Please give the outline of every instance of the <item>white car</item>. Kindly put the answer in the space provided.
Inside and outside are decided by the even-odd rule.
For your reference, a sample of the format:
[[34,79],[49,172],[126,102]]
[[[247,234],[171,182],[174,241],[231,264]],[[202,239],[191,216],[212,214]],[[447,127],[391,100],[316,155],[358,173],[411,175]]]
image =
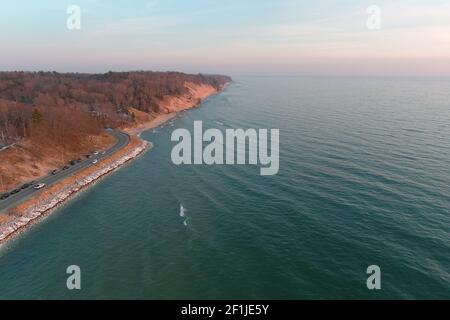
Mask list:
[[97,151],[93,152],[94,155],[98,155],[99,153],[100,152]]
[[32,187],[37,190],[40,189],[44,188],[46,185],[47,184],[42,183],[38,184],[37,184]]
[[97,158],[96,160],[95,158],[92,162],[92,164],[97,164],[98,162]]

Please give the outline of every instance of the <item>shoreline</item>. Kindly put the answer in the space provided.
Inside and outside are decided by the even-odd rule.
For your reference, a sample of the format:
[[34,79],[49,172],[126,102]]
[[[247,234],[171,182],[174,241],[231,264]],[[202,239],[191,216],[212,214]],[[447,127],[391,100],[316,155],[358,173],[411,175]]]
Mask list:
[[[196,100],[187,100],[177,101],[178,103],[182,102],[182,106],[170,106],[171,111],[166,113],[162,113],[157,115],[149,121],[130,127],[126,127],[120,130],[132,136],[139,136],[141,133],[158,127],[174,118],[181,112],[192,109],[198,108],[206,99],[223,92],[229,84],[228,82],[219,89],[215,89],[204,92],[197,93]],[[191,90],[195,91],[196,90],[188,86]],[[172,98],[177,99],[180,97],[169,97]],[[203,84],[198,87],[202,88]],[[171,103],[166,101],[169,105]]]
[[[120,169],[124,165],[135,159],[151,148],[151,143],[141,140],[140,145],[118,159],[106,164],[91,174],[86,174],[83,178],[72,183],[63,180],[59,184],[67,184],[58,192],[49,197],[35,206],[31,205],[21,213],[21,216],[4,223],[0,228],[0,245],[3,245],[24,232],[30,227],[40,221],[62,205],[73,198],[78,193],[85,190],[109,175]],[[32,198],[24,202],[32,202],[36,199]],[[83,172],[78,173],[83,175]]]
[[[68,177],[34,197],[26,200],[13,209],[21,212],[19,216],[12,218],[8,221],[0,222],[0,247],[25,232],[34,225],[40,222],[66,202],[71,200],[78,193],[85,190],[130,162],[140,156],[152,147],[152,143],[140,138],[141,133],[158,127],[174,118],[182,111],[194,108],[199,107],[206,98],[224,91],[225,86],[219,90],[215,90],[200,95],[195,102],[189,101],[184,101],[184,106],[177,106],[173,111],[157,115],[149,121],[127,128],[120,130],[130,135],[130,140],[129,144],[109,157],[103,160],[98,164],[102,167],[91,172],[92,167],[84,169],[70,177]],[[132,147],[131,150],[126,150],[125,154],[121,155],[122,150]],[[60,189],[53,194],[51,189]],[[138,146],[131,146],[132,144],[138,142]],[[45,193],[52,193],[46,196]]]
[[164,124],[177,116],[179,112],[173,112],[166,114],[162,114],[154,118],[154,119],[147,123],[139,124],[138,126],[130,128],[126,128],[122,131],[130,135],[131,136],[135,136],[140,137],[140,134],[146,131],[148,131],[156,128]]

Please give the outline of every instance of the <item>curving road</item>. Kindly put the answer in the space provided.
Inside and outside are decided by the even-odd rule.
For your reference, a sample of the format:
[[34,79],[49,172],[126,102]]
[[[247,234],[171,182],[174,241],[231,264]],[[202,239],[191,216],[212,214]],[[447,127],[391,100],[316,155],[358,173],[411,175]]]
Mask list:
[[[63,171],[59,171],[56,175],[49,175],[38,180],[36,180],[36,184],[43,183],[49,186],[87,167],[97,165],[92,163],[93,159],[98,159],[99,161],[117,151],[127,145],[129,141],[129,137],[127,134],[114,130],[110,130],[110,134],[114,136],[117,140],[115,145],[109,149],[103,154],[99,154],[88,159],[83,159],[83,161],[72,166],[69,165],[68,169]],[[35,194],[41,190],[34,190],[31,186],[28,188],[19,192],[19,193],[11,195],[5,200],[0,200],[0,214],[5,213],[7,209],[11,208],[17,205]]]

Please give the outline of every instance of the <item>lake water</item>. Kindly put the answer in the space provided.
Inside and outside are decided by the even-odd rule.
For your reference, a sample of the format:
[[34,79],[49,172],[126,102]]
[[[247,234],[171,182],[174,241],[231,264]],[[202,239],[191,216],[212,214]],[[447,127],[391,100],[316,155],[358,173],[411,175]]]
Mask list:
[[[201,108],[182,113],[170,124],[141,136],[154,143],[154,149],[78,196],[28,232],[0,249],[0,299],[101,299],[105,298],[168,299],[339,299],[450,298],[450,80],[358,78],[249,77],[237,77],[224,93],[206,99]],[[192,128],[194,120],[202,120],[204,128],[280,128],[280,170],[276,176],[260,176],[259,167],[242,165],[204,166],[175,166],[169,159],[173,144],[169,137],[175,128]],[[66,287],[68,265],[80,265],[82,290],[69,291]],[[381,290],[371,292],[366,286],[368,265],[378,265],[381,269]],[[185,208],[185,217],[180,216],[180,204]]]

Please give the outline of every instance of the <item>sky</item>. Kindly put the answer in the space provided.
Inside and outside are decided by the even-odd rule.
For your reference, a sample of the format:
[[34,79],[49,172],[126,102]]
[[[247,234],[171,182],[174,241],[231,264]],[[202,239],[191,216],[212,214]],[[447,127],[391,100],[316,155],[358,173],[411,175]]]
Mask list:
[[[217,73],[233,75],[281,75],[450,76],[450,0],[399,0],[395,1],[373,0],[225,0],[13,0],[0,0],[0,70],[46,70],[64,72],[99,72],[133,70],[171,70],[195,73]],[[74,16],[66,10],[71,4],[80,7],[80,29],[69,29],[66,22]],[[379,9],[379,15],[368,9],[374,6]]]

